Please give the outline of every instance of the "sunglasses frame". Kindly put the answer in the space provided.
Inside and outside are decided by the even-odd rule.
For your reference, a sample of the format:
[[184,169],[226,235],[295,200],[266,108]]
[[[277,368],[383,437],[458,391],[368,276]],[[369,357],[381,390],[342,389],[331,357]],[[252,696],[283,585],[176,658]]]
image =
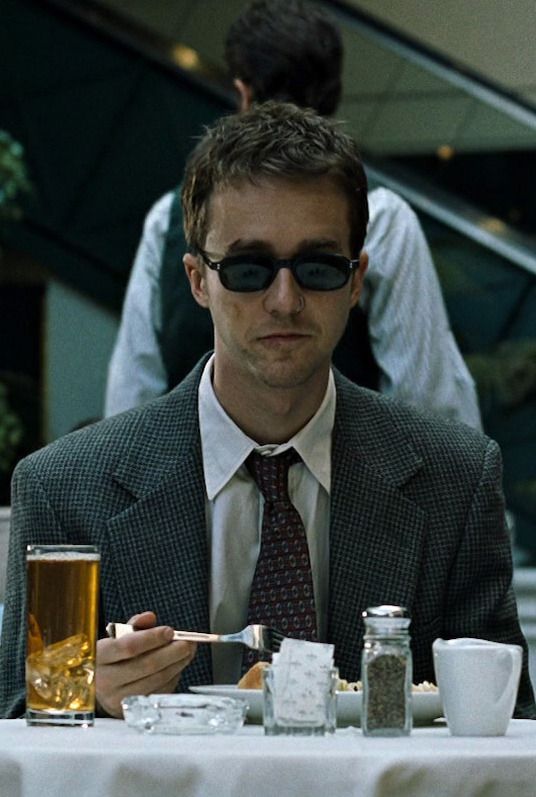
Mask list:
[[[251,293],[266,290],[274,281],[280,269],[289,268],[295,280],[302,289],[320,292],[339,290],[347,284],[353,270],[359,266],[359,259],[351,259],[341,254],[325,253],[320,253],[316,255],[304,254],[288,259],[280,259],[261,254],[240,254],[227,256],[218,261],[211,260],[203,249],[197,249],[197,253],[210,269],[217,271],[223,286],[228,290],[239,293]],[[340,286],[324,288],[311,287],[304,285],[297,272],[300,263],[313,259],[315,257],[327,257],[341,264],[340,273],[344,275],[343,266],[347,269],[346,279]],[[265,285],[259,288],[240,290],[230,287],[225,277],[226,265],[232,265],[241,259],[245,260],[249,258],[270,263],[271,272],[267,272],[269,278]]]

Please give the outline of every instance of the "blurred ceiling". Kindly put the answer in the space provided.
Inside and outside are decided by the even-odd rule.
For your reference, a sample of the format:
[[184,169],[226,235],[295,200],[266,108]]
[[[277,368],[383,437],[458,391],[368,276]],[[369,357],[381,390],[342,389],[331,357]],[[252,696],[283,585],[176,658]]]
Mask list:
[[[527,102],[536,97],[536,59],[535,36],[526,34],[532,25],[536,29],[536,3],[532,0],[519,0],[508,4],[508,15],[502,0],[403,0],[352,0],[352,6],[369,12],[454,59],[462,71],[429,58],[393,37],[367,28],[339,10],[344,3],[322,2],[323,7],[335,15],[342,29],[346,50],[343,100],[339,115],[349,122],[364,151],[379,155],[408,155],[462,152],[536,149],[536,108],[527,107]],[[247,0],[132,0],[103,0],[104,4],[135,18],[158,33],[190,47],[202,58],[223,67],[223,40],[228,26],[247,4]],[[464,64],[505,88],[505,96],[490,90],[463,71]],[[520,105],[507,95],[514,89],[525,104]]]
[[470,68],[536,106],[536,50],[534,43],[536,36],[536,3],[532,0],[516,0],[507,4],[501,0],[416,0],[347,0],[348,4],[366,12],[451,59]]

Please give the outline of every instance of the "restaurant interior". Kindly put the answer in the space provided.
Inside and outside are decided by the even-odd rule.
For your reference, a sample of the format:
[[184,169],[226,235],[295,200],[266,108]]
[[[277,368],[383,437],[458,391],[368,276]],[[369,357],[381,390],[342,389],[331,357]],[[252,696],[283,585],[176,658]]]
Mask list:
[[[0,453],[0,604],[3,598],[9,529],[9,482],[14,466],[24,455],[103,414],[104,386],[124,293],[145,214],[157,198],[180,182],[185,159],[202,127],[236,106],[235,97],[223,64],[222,33],[245,5],[246,0],[2,0],[0,28]],[[359,141],[371,186],[391,187],[415,209],[430,245],[455,338],[476,384],[485,433],[499,442],[504,460],[504,484],[515,563],[515,584],[522,626],[532,651],[531,668],[536,683],[536,54],[526,26],[536,29],[532,2],[513,3],[503,33],[494,26],[499,0],[476,4],[483,18],[469,26],[467,14],[475,5],[451,0],[452,19],[446,25],[424,13],[417,0],[400,3],[383,0],[323,0],[319,5],[332,14],[343,31],[346,53],[343,100],[338,114]],[[9,207],[1,188],[7,174],[16,181]],[[524,45],[508,37],[523,32]]]

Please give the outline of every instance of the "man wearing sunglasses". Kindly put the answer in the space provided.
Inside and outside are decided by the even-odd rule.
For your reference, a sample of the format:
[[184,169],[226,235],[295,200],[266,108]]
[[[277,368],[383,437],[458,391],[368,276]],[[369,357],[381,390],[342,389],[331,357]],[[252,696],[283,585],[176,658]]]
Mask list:
[[[369,264],[360,305],[352,310],[346,330],[334,354],[334,363],[351,380],[480,429],[480,415],[474,385],[452,335],[431,256],[417,218],[407,204],[393,192],[381,187],[369,193],[370,220],[366,241]],[[160,199],[149,213],[128,286],[117,340],[110,364],[106,395],[106,415],[111,415],[160,395],[180,382],[203,353],[212,347],[213,332],[209,316],[193,304],[180,266],[186,245],[180,234],[182,219],[180,189]],[[342,37],[333,22],[312,3],[299,0],[256,0],[232,23],[226,38],[225,58],[243,111],[253,103],[280,98],[329,116],[335,112],[340,100],[343,51]]]
[[[172,628],[223,633],[236,631],[252,621],[272,625],[290,636],[332,642],[342,678],[357,680],[363,631],[360,613],[370,605],[401,604],[410,612],[415,682],[434,679],[431,644],[436,637],[474,636],[522,644],[526,653],[517,704],[517,716],[536,717],[526,652],[511,587],[512,567],[501,490],[500,455],[497,444],[461,423],[446,422],[350,382],[332,367],[332,356],[350,312],[360,298],[367,261],[363,248],[368,216],[366,177],[355,144],[336,124],[290,104],[267,103],[217,122],[204,136],[188,161],[182,197],[188,251],[183,261],[194,300],[212,315],[215,352],[204,357],[181,384],[165,396],[62,438],[16,467],[5,615],[0,652],[0,713],[19,717],[24,707],[24,549],[30,542],[94,543],[102,554],[101,615],[96,684],[100,713],[121,717],[121,699],[127,695],[186,690],[193,684],[236,683],[246,663],[240,646],[172,642]],[[120,639],[105,639],[105,623],[130,619],[138,631]]]

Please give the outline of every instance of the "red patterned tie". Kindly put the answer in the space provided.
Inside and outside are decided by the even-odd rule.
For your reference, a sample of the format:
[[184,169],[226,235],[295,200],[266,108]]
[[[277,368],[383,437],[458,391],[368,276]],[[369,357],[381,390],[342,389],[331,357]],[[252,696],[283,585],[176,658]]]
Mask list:
[[[289,449],[281,454],[274,456],[263,456],[254,451],[248,458],[246,464],[264,498],[264,507],[261,536],[261,545],[250,593],[247,622],[265,624],[277,629],[289,637],[314,641],[317,637],[315,604],[311,566],[305,529],[299,513],[291,502],[288,491],[288,473],[291,465],[301,460],[295,449]],[[245,666],[251,666],[259,657],[252,651],[247,651],[244,662]]]

